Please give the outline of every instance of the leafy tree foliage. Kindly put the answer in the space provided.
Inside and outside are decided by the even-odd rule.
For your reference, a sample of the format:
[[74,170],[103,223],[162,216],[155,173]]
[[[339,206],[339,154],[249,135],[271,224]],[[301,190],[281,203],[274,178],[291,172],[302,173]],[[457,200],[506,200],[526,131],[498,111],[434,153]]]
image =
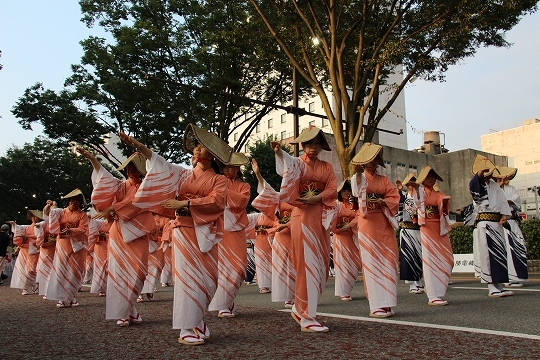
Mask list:
[[[537,10],[537,0],[500,0],[496,1],[476,0],[432,0],[428,1],[412,0],[326,0],[320,1],[250,0],[269,32],[300,74],[319,95],[335,136],[337,149],[344,177],[349,176],[349,164],[359,140],[371,141],[378,125],[409,81],[414,77],[432,81],[443,80],[445,71],[465,58],[474,55],[478,48],[484,46],[509,46],[504,36],[506,32],[516,25],[523,15]],[[401,79],[395,82],[389,81],[391,74],[403,68]]]
[[[248,145],[248,149],[251,157],[257,160],[261,174],[266,181],[278,192],[280,188],[282,179],[276,172],[276,168],[275,155],[270,144],[276,138],[272,135],[268,135],[264,140],[258,140],[252,145]],[[243,173],[245,181],[249,183],[251,188],[250,204],[249,204],[248,211],[249,212],[256,210],[251,205],[254,198],[258,195],[257,191],[258,181],[252,170],[251,163],[249,163],[244,169]],[[292,150],[287,146],[282,144],[282,149],[290,154]]]
[[33,144],[27,143],[22,147],[13,147],[7,150],[6,155],[0,158],[0,191],[2,198],[0,205],[0,221],[15,220],[21,224],[27,224],[26,213],[28,209],[42,209],[48,199],[56,200],[59,206],[63,206],[64,202],[61,197],[76,188],[80,188],[89,202],[92,188],[90,177],[92,169],[87,160],[77,156],[66,146],[62,147],[51,141],[37,136]]
[[[187,123],[195,123],[217,133],[225,140],[241,125],[248,121],[247,134],[272,107],[246,101],[246,96],[264,103],[279,103],[289,98],[291,91],[290,80],[291,68],[286,58],[276,55],[278,48],[267,33],[259,31],[261,27],[258,17],[250,15],[253,9],[248,3],[237,0],[196,1],[192,0],[111,0],[80,0],[83,20],[89,26],[99,25],[106,33],[107,37],[91,37],[82,41],[84,55],[79,65],[72,65],[73,73],[60,93],[45,89],[39,83],[29,88],[19,100],[13,110],[23,128],[30,128],[33,122],[40,122],[48,136],[65,142],[74,141],[86,145],[106,158],[110,156],[104,151],[102,136],[109,132],[123,131],[139,139],[169,160],[179,162],[187,160],[181,145],[182,134]],[[244,144],[240,141],[236,146],[239,150]]]

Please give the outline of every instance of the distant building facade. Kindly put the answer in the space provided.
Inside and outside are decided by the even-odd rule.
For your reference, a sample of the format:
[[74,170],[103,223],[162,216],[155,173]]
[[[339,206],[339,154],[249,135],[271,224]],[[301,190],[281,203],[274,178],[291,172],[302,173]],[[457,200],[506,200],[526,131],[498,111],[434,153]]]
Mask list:
[[508,157],[508,166],[515,167],[518,169],[518,173],[511,183],[519,192],[522,199],[522,211],[527,213],[528,218],[538,218],[538,202],[540,198],[537,191],[540,187],[540,119],[532,118],[522,122],[522,126],[495,132],[481,136],[481,147],[483,151]]

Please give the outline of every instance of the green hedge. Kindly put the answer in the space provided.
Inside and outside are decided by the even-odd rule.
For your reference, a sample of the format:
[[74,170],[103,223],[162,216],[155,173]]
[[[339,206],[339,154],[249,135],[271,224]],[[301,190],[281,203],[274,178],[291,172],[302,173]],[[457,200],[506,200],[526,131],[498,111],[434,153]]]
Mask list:
[[[526,244],[527,250],[527,256],[529,260],[533,260],[540,259],[540,219],[531,220],[523,221],[520,225]],[[473,242],[472,231],[473,233],[473,227],[469,226],[454,226],[449,235],[453,251],[456,254],[464,254],[473,252],[472,246]]]

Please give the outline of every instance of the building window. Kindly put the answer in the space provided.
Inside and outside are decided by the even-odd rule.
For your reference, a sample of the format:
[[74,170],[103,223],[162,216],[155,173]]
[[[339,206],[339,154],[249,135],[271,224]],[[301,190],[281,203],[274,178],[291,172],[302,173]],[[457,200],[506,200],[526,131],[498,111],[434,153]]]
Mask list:
[[238,133],[234,133],[234,138],[233,136],[234,140],[234,141],[238,141]]
[[284,123],[286,123],[286,114],[282,114],[281,117],[281,121],[282,125]]
[[281,140],[284,140],[286,137],[286,131],[282,131],[280,137]]
[[407,166],[405,164],[401,163],[398,162],[397,165],[398,168],[404,168]]
[[415,170],[416,171],[418,169],[417,166],[413,165],[409,165],[409,169],[411,170]]
[[256,126],[255,131],[257,133],[261,132],[260,131],[260,124],[259,122]]
[[310,126],[315,126],[315,120],[313,120],[309,122],[309,126],[312,127]]
[[273,119],[268,119],[268,128],[272,128],[273,126]]
[[244,152],[247,153],[249,153],[249,144],[246,144],[244,148]]
[[309,112],[314,112],[315,110],[315,102],[312,102],[308,104]]
[[329,125],[329,120],[327,118],[323,118],[322,121],[322,126],[324,127]]
[[391,161],[385,160],[384,163],[385,166],[389,166],[390,168],[391,164]]

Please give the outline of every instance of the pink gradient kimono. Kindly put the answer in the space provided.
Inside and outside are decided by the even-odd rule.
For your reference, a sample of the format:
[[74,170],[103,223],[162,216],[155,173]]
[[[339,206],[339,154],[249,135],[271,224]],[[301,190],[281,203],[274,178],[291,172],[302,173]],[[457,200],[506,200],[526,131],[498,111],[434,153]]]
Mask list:
[[227,202],[224,214],[224,234],[223,239],[218,245],[218,288],[208,308],[210,310],[232,310],[234,307],[234,300],[242,283],[246,276],[247,263],[246,230],[248,223],[247,213],[246,209],[250,198],[250,186],[246,182],[236,179],[233,181],[227,179],[227,189],[226,194]]
[[[89,220],[87,214],[79,210],[71,212],[68,208],[63,209],[51,209],[49,215],[49,230],[51,234],[57,234],[53,268],[47,289],[46,296],[48,300],[52,300],[68,302],[75,300],[79,289],[81,288],[83,279],[86,254],[86,244],[88,240],[88,226]],[[70,228],[71,233],[64,235],[59,233],[66,228]]]
[[274,224],[274,216],[270,217],[267,216],[263,213],[259,213],[257,219],[255,230],[255,245],[254,250],[257,284],[260,289],[265,288],[271,289],[272,285],[272,252],[271,239],[274,236],[269,234],[268,230],[272,228]]
[[223,214],[226,203],[227,179],[222,175],[216,174],[211,168],[204,171],[198,167],[187,169],[179,165],[171,164],[154,152],[147,162],[148,173],[140,188],[135,200],[136,205],[173,218],[173,211],[167,212],[159,204],[165,200],[174,198],[190,200],[190,207],[178,210],[176,218],[171,224],[171,234],[173,250],[173,280],[174,284],[173,329],[190,329],[202,325],[204,313],[216,290],[218,278],[217,262],[218,258],[218,249],[215,245],[222,240],[224,223]]
[[[283,151],[283,162],[276,155],[276,169],[278,174],[282,176],[282,184],[280,190],[281,201],[288,203],[294,207],[291,216],[292,259],[296,274],[295,303],[295,310],[302,319],[315,320],[318,302],[327,281],[330,256],[330,240],[328,214],[335,205],[337,197],[337,181],[331,164],[318,159],[310,159],[306,154],[296,159]],[[322,203],[306,204],[296,201],[296,199],[306,194],[319,194],[322,199]]]
[[40,248],[38,264],[37,265],[37,272],[36,281],[39,285],[39,295],[46,296],[48,286],[51,273],[53,268],[54,258],[56,243],[56,239],[50,236],[48,232],[48,220],[44,223],[46,223],[46,233],[44,237],[44,240]]
[[165,217],[160,217],[163,224],[163,226],[160,238],[160,242],[162,243],[163,259],[163,266],[161,274],[161,283],[167,285],[172,283],[172,252],[171,227],[173,220]]
[[[369,301],[371,311],[382,308],[397,306],[398,258],[398,247],[394,229],[399,228],[395,216],[398,210],[400,196],[396,188],[387,177],[377,174],[372,175],[366,172],[361,175],[361,179],[357,183],[357,174],[353,175],[351,182],[353,196],[358,197],[359,202],[358,219],[358,234],[362,265],[362,271],[366,295]],[[382,198],[387,206],[381,206],[371,200]]]
[[[351,209],[349,205],[347,205],[342,202],[337,202],[336,216],[332,224],[333,238],[333,250],[335,274],[335,296],[350,296],[358,275],[361,265],[360,251],[358,241],[358,235],[356,211]],[[342,232],[339,229],[346,224],[350,224],[350,228]]]
[[425,284],[425,290],[430,300],[444,297],[446,293],[452,270],[454,264],[453,255],[448,233],[451,229],[447,217],[450,210],[449,202],[443,208],[443,201],[444,193],[431,190],[420,185],[418,192],[420,194],[419,199],[416,192],[413,193],[413,198],[418,209],[418,220],[420,227],[420,238],[422,249],[423,276]]
[[[271,260],[272,270],[272,302],[279,302],[294,301],[296,282],[296,273],[292,261],[292,244],[290,230],[290,220],[293,207],[286,203],[279,201],[279,195],[266,181],[263,188],[258,188],[259,195],[253,200],[252,205],[263,213],[269,218],[274,218],[274,237],[271,245],[272,249],[272,256]],[[281,231],[275,231],[278,227],[285,226]],[[279,213],[279,217],[275,215],[277,210]]]
[[[44,221],[37,224],[25,225],[15,225],[14,229],[14,236],[13,243],[20,248],[18,256],[13,270],[10,287],[27,290],[34,290],[36,286],[37,267],[41,243],[43,243],[43,234]],[[26,237],[24,240],[22,236]]]
[[89,243],[93,244],[94,261],[91,288],[90,293],[106,293],[108,275],[107,263],[108,232],[112,224],[113,223],[102,219],[91,219],[90,222]]
[[121,180],[114,177],[102,166],[99,171],[92,173],[92,180],[94,188],[92,194],[92,203],[99,211],[112,206],[114,214],[108,221],[113,221],[109,230],[108,253],[108,273],[106,307],[106,319],[129,319],[129,315],[137,317],[136,300],[142,289],[147,274],[148,260],[148,244],[150,233],[155,230],[155,223],[150,212],[132,204],[135,194],[141,184],[133,184],[128,180]]

